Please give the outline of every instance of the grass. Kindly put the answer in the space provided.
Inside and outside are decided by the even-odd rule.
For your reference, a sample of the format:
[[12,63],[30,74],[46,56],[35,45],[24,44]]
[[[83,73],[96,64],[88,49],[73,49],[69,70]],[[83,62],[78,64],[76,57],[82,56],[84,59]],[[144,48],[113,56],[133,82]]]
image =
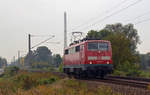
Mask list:
[[19,93],[18,91],[18,95],[122,95],[120,94],[119,94],[112,92],[111,88],[105,86],[96,88],[95,89],[91,89],[86,83],[78,81],[74,79],[63,79],[53,84],[45,86],[46,85],[41,85],[35,88],[33,88],[27,91],[21,91],[21,89]]
[[[112,87],[109,86],[99,85],[91,83],[90,84],[84,81],[80,81],[75,79],[66,78],[68,77],[63,78],[57,75],[55,75],[49,72],[39,73],[41,72],[33,72],[19,71],[19,72],[12,76],[6,77],[5,76],[0,78],[0,95],[124,95],[119,92],[114,91]],[[129,94],[132,95],[134,94]]]
[[[18,92],[19,89],[26,90],[33,89],[31,88],[38,87],[40,85],[46,85],[51,84],[60,79],[58,76],[55,76],[50,73],[41,73],[37,72],[39,73],[33,72],[24,72],[22,71],[13,76],[7,77],[6,78],[4,74],[4,77],[1,78],[0,83],[0,91],[2,91],[2,93],[5,92],[11,92],[15,93]],[[9,94],[3,94],[6,95],[11,95]]]
[[99,88],[91,88],[86,84],[88,83],[78,81],[78,80],[66,78],[62,78],[49,72],[39,73],[41,72],[32,72],[20,71],[14,75],[10,76],[8,76],[4,75],[4,76],[0,78],[0,95],[117,95],[115,94],[108,94],[113,92],[112,91],[110,88],[102,87],[104,88],[97,87]]

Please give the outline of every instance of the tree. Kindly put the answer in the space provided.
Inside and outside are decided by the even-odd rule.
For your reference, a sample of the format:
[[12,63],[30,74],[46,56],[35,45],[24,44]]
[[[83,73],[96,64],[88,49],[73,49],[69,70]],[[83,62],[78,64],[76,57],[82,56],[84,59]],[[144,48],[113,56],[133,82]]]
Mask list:
[[7,65],[7,60],[4,58],[0,57],[0,68],[8,66]]
[[148,68],[150,65],[150,53],[146,53],[148,54],[140,54],[141,62],[140,66],[141,66],[143,70],[149,69]]
[[59,54],[56,54],[56,56],[52,56],[52,54],[51,50],[47,49],[49,48],[45,46],[41,46],[39,47],[35,50],[30,52],[32,53],[28,54],[27,55],[24,59],[24,65],[28,67],[28,66],[34,68],[46,68],[53,67],[54,66],[54,62],[57,63],[57,66],[60,62],[61,58]]
[[125,37],[126,36],[120,33],[116,34],[113,34],[108,36],[104,38],[104,40],[108,40],[111,41],[112,47],[112,55],[114,66],[116,69],[117,65],[124,63],[126,61],[132,62],[133,63],[135,61],[134,56],[131,52],[130,47],[129,49],[130,44],[130,40]]
[[128,24],[123,26],[122,24],[118,23],[117,24],[105,25],[107,26],[103,29],[98,31],[93,30],[89,31],[86,37],[87,38],[94,38],[98,39],[107,40],[111,41],[112,46],[112,50],[113,58],[114,67],[117,68],[117,65],[122,64],[127,61],[130,63],[137,63],[139,62],[138,57],[139,59],[136,49],[137,44],[141,43],[140,42],[138,34],[136,28],[135,30],[132,24]]
[[139,65],[134,64],[127,61],[126,61],[122,64],[118,65],[118,68],[114,71],[114,75],[128,76],[137,77],[138,76],[139,77],[141,73],[139,66]]
[[29,55],[29,53],[25,56],[24,61],[24,66],[30,66],[35,60],[35,51],[31,51]]
[[35,56],[35,60],[39,62],[47,62],[52,63],[52,53],[47,47],[43,46],[39,47],[38,47],[34,53],[36,54],[34,54]]
[[50,67],[50,64],[47,62],[34,62],[36,63],[32,63],[32,68],[46,68]]
[[141,62],[140,66],[141,66],[142,69],[147,69],[148,64],[147,64],[146,60],[147,62],[146,57],[146,55],[144,54],[140,54]]
[[53,62],[54,66],[59,67],[59,66],[62,62],[62,59],[60,55],[58,54],[54,54],[53,57]]
[[103,39],[109,35],[111,35],[113,33],[105,29],[103,29],[99,31],[92,30],[88,32],[86,38],[93,39],[101,39],[99,40]]
[[96,30],[92,30],[88,32],[86,38],[89,38],[94,39],[92,38],[96,39],[100,39],[100,37],[99,32],[95,31]]
[[4,75],[8,77],[8,76],[12,76],[18,73],[19,69],[18,67],[14,66],[9,66],[7,67],[6,67],[4,71]]
[[125,37],[129,39],[130,41],[130,46],[129,46],[132,52],[132,53],[136,53],[137,44],[140,44],[140,42],[138,34],[136,29],[135,29],[133,24],[128,24],[123,26],[121,23],[116,23],[118,24],[110,24],[105,26],[107,27],[103,27],[105,28],[99,31],[92,30],[88,32],[87,36],[85,37],[87,38],[91,38],[102,39],[106,37],[111,34],[116,34],[121,33],[125,35]]
[[103,29],[109,31],[110,32],[117,33],[119,33],[117,32],[125,34],[126,38],[128,38],[130,41],[130,46],[129,46],[133,53],[135,53],[136,52],[137,44],[140,44],[140,42],[138,34],[136,29],[135,29],[133,24],[128,24],[123,26],[121,23],[116,23],[118,24],[105,25],[107,26]]

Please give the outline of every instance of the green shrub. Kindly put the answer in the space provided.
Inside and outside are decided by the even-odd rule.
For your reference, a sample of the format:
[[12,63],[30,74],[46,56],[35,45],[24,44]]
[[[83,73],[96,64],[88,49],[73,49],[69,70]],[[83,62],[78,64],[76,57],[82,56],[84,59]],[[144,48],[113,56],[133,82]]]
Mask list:
[[138,65],[133,63],[129,63],[129,61],[127,61],[123,63],[119,65],[118,64],[116,71],[115,69],[113,74],[116,75],[129,76],[137,77],[140,76],[141,72],[139,66]]
[[62,62],[59,66],[59,71],[62,72],[63,72],[63,64]]
[[18,73],[19,69],[19,67],[13,66],[8,66],[10,67],[6,67],[4,71],[4,75],[5,77],[9,77],[14,75]]
[[38,84],[37,80],[32,77],[33,76],[23,74],[18,76],[17,76],[14,81],[16,82],[19,88],[22,88],[26,90],[31,88],[37,86]]
[[21,73],[17,75],[13,78],[13,80],[16,84],[17,87],[20,88],[27,90],[33,87],[35,87],[39,85],[51,84],[51,83],[55,82],[58,78],[48,73],[38,73],[34,72],[36,73]]
[[56,78],[45,78],[38,80],[38,84],[42,85],[45,84],[50,84],[56,81]]
[[126,76],[126,73],[122,71],[116,70],[115,69],[113,75]]
[[143,77],[150,78],[150,72],[148,71],[149,72],[145,71],[141,71],[140,76],[141,77]]

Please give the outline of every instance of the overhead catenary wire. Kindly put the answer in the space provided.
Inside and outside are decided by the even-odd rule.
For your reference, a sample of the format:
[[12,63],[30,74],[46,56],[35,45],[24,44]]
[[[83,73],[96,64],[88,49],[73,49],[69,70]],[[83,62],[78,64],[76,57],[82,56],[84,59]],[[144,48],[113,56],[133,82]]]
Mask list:
[[126,20],[126,22],[129,21],[133,21],[145,16],[150,14],[150,11],[149,11],[145,13],[137,16],[132,19],[128,20]]
[[80,31],[81,31],[95,25],[113,16],[118,14],[118,13],[122,12],[127,9],[137,4],[142,1],[144,0],[138,0],[133,3],[119,10],[114,12],[111,14],[107,16],[106,16],[103,18],[90,25],[86,27],[80,29]]
[[130,0],[123,0],[123,1],[114,6],[108,10],[107,10],[102,13],[101,13],[97,16],[92,18],[84,23],[74,27],[72,30],[76,30],[76,29],[81,27],[92,21],[97,19],[98,18],[102,15],[106,13],[108,14],[108,13],[112,12],[112,10],[116,9],[126,2]]
[[31,35],[31,37],[49,37],[53,35],[51,35]]
[[46,42],[54,37],[54,35],[51,37],[50,37],[43,41],[37,44],[30,49],[32,49],[40,45],[41,45],[41,44]]
[[47,43],[58,44],[60,44],[60,42],[45,42]]
[[135,23],[135,25],[136,25],[146,22],[150,21],[150,18],[149,18],[142,20]]

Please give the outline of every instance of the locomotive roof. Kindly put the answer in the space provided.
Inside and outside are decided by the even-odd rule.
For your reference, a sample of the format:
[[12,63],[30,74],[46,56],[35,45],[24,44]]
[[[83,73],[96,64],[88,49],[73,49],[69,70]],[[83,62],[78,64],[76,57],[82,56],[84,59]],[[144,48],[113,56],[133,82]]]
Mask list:
[[77,46],[83,44],[87,42],[111,42],[107,40],[86,40],[78,43],[74,43],[74,44],[67,47],[64,49],[69,49],[69,48]]

